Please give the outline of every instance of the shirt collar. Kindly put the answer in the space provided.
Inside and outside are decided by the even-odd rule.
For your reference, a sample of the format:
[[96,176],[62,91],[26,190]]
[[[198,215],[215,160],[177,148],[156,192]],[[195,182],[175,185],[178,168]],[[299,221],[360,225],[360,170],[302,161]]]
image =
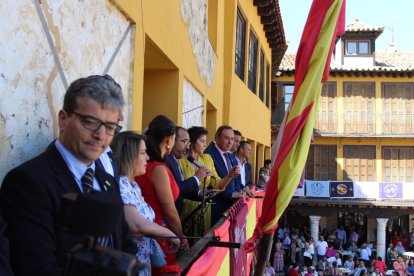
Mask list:
[[230,153],[230,151],[225,152],[220,149],[217,145],[217,143],[215,143],[215,146],[217,150],[218,150],[221,155],[224,155],[226,153]]
[[236,156],[237,162],[242,165],[245,165],[247,162],[246,158],[243,162]]
[[81,179],[85,172],[88,168],[92,168],[95,172],[95,162],[93,162],[88,166],[82,162],[77,159],[67,148],[63,145],[59,139],[57,139],[55,143],[56,148],[58,149],[70,171],[71,171],[75,178],[78,183],[81,183]]

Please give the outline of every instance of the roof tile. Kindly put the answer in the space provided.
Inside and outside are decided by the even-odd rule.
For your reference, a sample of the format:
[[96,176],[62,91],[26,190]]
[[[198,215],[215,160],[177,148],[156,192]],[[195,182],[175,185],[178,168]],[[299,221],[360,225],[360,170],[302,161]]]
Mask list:
[[366,24],[359,21],[359,19],[355,19],[353,22],[346,26],[345,31],[348,32],[378,32],[382,33],[384,29],[384,27],[381,27],[373,25]]
[[[374,71],[397,72],[414,71],[414,52],[405,51],[396,49],[394,45],[391,44],[387,49],[383,50],[378,50],[375,55],[376,60],[375,65],[369,66],[365,65],[357,66],[348,66],[335,64],[331,63],[331,71]],[[295,65],[296,54],[291,52],[287,52],[284,56],[280,65],[279,71],[294,71]]]

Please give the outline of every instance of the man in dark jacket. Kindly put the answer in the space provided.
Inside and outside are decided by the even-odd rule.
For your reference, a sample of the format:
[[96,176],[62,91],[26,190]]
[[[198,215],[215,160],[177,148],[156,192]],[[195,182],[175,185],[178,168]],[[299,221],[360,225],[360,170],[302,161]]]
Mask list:
[[[60,208],[62,201],[61,196],[66,193],[88,193],[94,190],[107,193],[114,201],[121,201],[119,188],[113,177],[95,165],[95,162],[109,145],[114,135],[119,132],[121,128],[118,124],[124,102],[121,88],[109,75],[104,76],[92,76],[76,80],[69,86],[64,98],[63,109],[59,111],[58,117],[59,125],[59,136],[43,153],[10,171],[4,179],[0,192],[0,210],[3,217],[8,224],[5,233],[10,243],[10,263],[15,275],[61,275],[65,264],[67,252],[76,245],[84,243],[84,238],[64,230],[59,225]],[[124,217],[116,226],[115,232],[106,237],[102,237],[100,245],[134,254],[138,251],[128,234],[128,229]]]
[[181,213],[183,206],[183,198],[195,201],[198,201],[201,195],[199,190],[199,183],[207,176],[208,170],[204,167],[199,168],[196,172],[195,175],[189,178],[185,179],[182,172],[178,162],[178,159],[184,158],[188,149],[189,145],[189,135],[186,129],[182,127],[176,126],[176,132],[175,143],[170,154],[164,157],[167,165],[171,171],[178,185],[180,192],[178,199],[175,202],[176,207],[178,212]]

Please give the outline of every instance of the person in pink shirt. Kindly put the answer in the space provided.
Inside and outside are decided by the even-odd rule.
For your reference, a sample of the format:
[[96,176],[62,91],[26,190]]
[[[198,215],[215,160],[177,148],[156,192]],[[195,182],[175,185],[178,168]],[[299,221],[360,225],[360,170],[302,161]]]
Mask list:
[[407,266],[403,259],[401,255],[400,254],[397,258],[397,260],[393,263],[393,267],[395,271],[400,275],[398,276],[404,276],[408,275],[407,270]]

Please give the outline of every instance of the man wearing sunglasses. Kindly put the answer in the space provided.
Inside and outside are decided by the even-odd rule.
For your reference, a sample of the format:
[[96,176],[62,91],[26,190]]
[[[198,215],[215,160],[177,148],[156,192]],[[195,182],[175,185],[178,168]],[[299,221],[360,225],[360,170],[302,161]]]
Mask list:
[[[65,94],[63,106],[58,115],[59,127],[59,136],[42,154],[10,171],[5,177],[0,192],[0,211],[8,226],[5,233],[10,243],[10,261],[15,275],[61,275],[68,251],[75,245],[83,242],[83,238],[62,230],[58,223],[62,194],[73,192],[78,193],[103,192],[108,193],[116,199],[120,199],[119,190],[113,178],[103,170],[96,166],[95,162],[108,147],[113,138],[122,128],[118,124],[124,102],[121,87],[109,76],[95,76],[78,79],[71,84]],[[137,249],[128,235],[128,231],[124,219],[117,227],[116,232],[108,236],[98,238],[98,242],[101,246],[121,250],[135,254]]]

